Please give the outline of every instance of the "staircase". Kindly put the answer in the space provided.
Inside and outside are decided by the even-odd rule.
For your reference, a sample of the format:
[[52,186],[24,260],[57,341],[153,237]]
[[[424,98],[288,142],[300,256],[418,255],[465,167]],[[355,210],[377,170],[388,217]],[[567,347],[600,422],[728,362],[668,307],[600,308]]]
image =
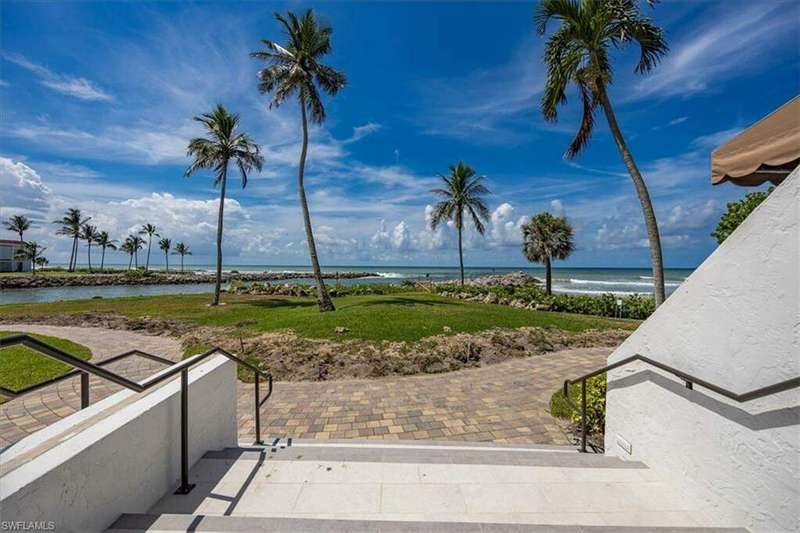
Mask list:
[[372,441],[301,441],[288,439],[274,442],[268,446],[250,446],[207,452],[190,471],[190,481],[197,486],[187,495],[167,494],[145,514],[124,514],[109,527],[109,532],[158,531],[245,531],[249,532],[344,531],[417,532],[444,531],[490,532],[523,531],[585,532],[590,531],[745,531],[713,527],[706,509],[660,481],[645,464],[599,455],[578,453],[573,448],[465,443],[416,442],[391,444]]

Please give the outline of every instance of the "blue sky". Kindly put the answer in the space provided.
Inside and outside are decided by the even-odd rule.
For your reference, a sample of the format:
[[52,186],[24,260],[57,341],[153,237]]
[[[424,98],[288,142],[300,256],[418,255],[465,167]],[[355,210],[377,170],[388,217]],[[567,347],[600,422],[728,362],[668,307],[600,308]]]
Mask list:
[[[326,62],[347,72],[348,86],[327,104],[328,122],[312,130],[307,184],[318,243],[324,264],[450,265],[456,262],[453,228],[431,231],[425,218],[433,199],[429,191],[449,165],[463,159],[488,178],[492,216],[486,236],[467,234],[466,262],[473,265],[522,266],[519,225],[543,209],[565,214],[575,225],[578,250],[564,266],[649,266],[649,255],[638,201],[601,115],[591,147],[571,162],[561,158],[579,119],[574,92],[556,124],[546,124],[537,110],[545,73],[541,61],[543,38],[535,34],[531,18],[536,3],[430,3],[94,2],[15,2],[2,0],[0,72],[0,217],[23,212],[38,222],[30,237],[46,244],[51,262],[63,261],[70,247],[66,239],[54,237],[52,221],[67,207],[78,206],[118,239],[145,222],[155,223],[164,235],[191,245],[196,263],[210,262],[213,252],[217,195],[209,175],[183,176],[187,140],[201,132],[191,119],[219,102],[242,115],[242,125],[262,146],[267,162],[243,191],[234,180],[226,207],[225,256],[227,264],[308,264],[296,196],[295,177],[299,146],[298,108],[293,101],[271,111],[255,87],[258,62],[247,57],[261,38],[284,39],[272,12],[313,8],[334,27],[333,51]],[[715,248],[710,234],[726,203],[749,191],[727,184],[711,188],[708,156],[714,147],[796,95],[800,86],[800,5],[772,0],[760,2],[664,2],[650,13],[665,30],[672,51],[652,75],[633,75],[633,49],[616,53],[612,98],[625,135],[650,187],[663,236],[665,264],[672,267],[696,266]]]

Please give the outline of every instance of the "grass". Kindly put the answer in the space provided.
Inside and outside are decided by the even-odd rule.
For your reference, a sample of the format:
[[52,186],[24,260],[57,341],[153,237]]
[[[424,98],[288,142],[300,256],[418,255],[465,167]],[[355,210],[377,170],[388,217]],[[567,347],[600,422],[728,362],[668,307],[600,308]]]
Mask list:
[[[408,293],[389,295],[346,296],[334,299],[338,311],[330,313],[319,313],[314,299],[270,296],[224,295],[225,305],[215,308],[208,306],[210,295],[176,295],[64,301],[40,304],[16,304],[0,306],[0,317],[29,316],[43,316],[56,314],[93,313],[103,314],[114,313],[131,317],[149,316],[186,321],[197,325],[234,327],[244,336],[270,331],[292,330],[301,337],[401,341],[412,341],[444,332],[446,326],[453,332],[475,332],[497,327],[515,328],[525,326],[550,327],[573,332],[591,329],[635,329],[637,321],[517,309],[511,307],[462,301],[424,293]],[[340,326],[349,329],[345,334],[336,334],[335,329]]]
[[[13,346],[0,349],[0,385],[11,390],[17,390],[56,376],[70,370],[70,366],[52,359],[22,346]],[[31,336],[85,360],[91,359],[91,351],[86,347],[68,340],[44,335],[32,334]],[[0,335],[2,337],[18,334],[18,332],[10,332],[2,331]],[[0,396],[0,404],[8,399]]]

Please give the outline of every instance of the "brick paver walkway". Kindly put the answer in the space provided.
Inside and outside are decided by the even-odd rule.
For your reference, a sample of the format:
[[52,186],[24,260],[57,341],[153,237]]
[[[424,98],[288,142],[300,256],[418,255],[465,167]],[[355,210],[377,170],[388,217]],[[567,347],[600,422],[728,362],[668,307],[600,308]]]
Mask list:
[[[5,447],[46,426],[80,409],[80,379],[76,377],[0,405],[0,448]],[[68,327],[57,326],[4,324],[0,326],[0,330],[36,333],[68,339],[88,347],[93,354],[92,361],[96,362],[117,354],[136,349],[174,360],[180,360],[183,352],[180,342],[171,338],[96,328]],[[162,364],[138,357],[131,357],[105,367],[127,377],[138,381],[164,368]],[[90,401],[94,403],[122,389],[119,385],[91,376],[90,381]]]
[[[262,409],[262,437],[327,438],[423,439],[568,444],[568,440],[548,411],[551,393],[568,377],[574,377],[604,364],[611,348],[590,348],[564,351],[514,360],[491,366],[435,375],[384,378],[376,380],[346,380],[326,382],[276,382],[274,393]],[[33,432],[79,409],[79,382],[76,378],[0,405],[0,447],[7,446]],[[97,360],[135,348],[177,360],[181,354],[180,343],[174,339],[96,328],[9,325],[0,329],[35,332],[69,339],[89,347]],[[239,437],[246,442],[254,438],[253,385],[239,382]],[[132,358],[108,367],[129,377],[139,380],[161,369],[161,365],[139,358]],[[91,398],[93,403],[117,391],[120,387],[92,378]]]

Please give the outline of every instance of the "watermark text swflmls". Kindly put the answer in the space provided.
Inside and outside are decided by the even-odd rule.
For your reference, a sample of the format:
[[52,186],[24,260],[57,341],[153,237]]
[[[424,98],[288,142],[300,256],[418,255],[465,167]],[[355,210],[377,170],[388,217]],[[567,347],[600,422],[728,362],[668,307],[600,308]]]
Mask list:
[[0,531],[55,531],[55,521],[0,521]]

